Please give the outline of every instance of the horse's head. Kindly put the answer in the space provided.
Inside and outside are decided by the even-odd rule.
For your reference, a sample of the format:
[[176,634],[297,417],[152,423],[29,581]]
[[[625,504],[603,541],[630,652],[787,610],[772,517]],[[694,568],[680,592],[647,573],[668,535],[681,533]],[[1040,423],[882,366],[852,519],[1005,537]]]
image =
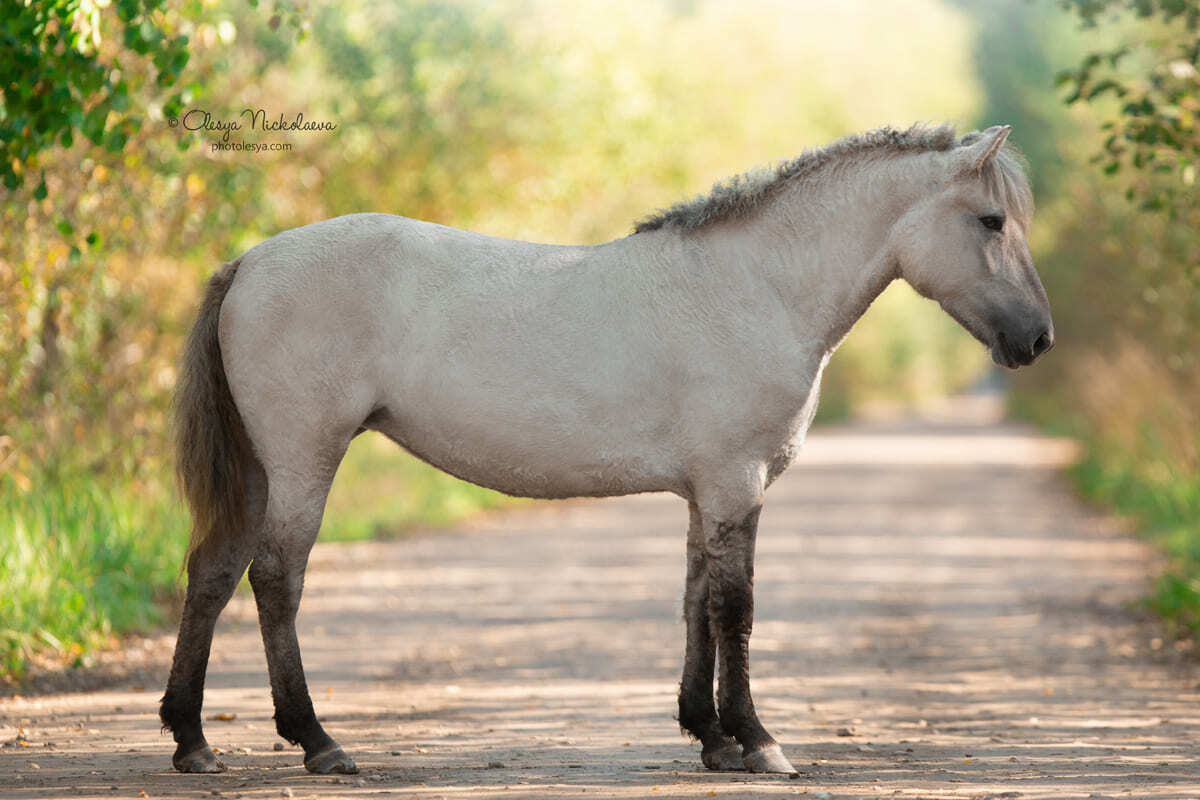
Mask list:
[[1011,368],[1030,364],[1053,345],[1054,335],[1048,299],[1032,261],[1026,238],[1030,229],[1033,205],[1031,192],[1018,158],[1003,145],[1012,128],[998,125],[980,133],[968,134],[953,147],[939,154],[929,193],[904,214],[893,233],[900,275],[923,295],[935,300],[970,333],[989,347],[995,363]]

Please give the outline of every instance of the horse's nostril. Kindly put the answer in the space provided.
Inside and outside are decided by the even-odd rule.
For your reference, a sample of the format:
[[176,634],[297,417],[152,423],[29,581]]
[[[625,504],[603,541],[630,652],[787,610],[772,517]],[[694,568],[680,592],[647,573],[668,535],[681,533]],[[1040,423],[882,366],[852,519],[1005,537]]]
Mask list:
[[1032,351],[1034,357],[1036,358],[1053,347],[1054,341],[1053,334],[1048,330],[1040,334],[1033,344]]

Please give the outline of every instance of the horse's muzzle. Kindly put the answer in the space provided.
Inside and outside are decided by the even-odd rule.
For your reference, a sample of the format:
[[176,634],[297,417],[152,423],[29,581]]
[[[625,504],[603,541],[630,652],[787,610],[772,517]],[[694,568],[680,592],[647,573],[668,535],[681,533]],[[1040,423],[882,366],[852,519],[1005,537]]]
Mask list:
[[1054,346],[1054,334],[1052,328],[1046,328],[1027,340],[1028,344],[1022,345],[1015,342],[1003,332],[998,333],[996,341],[991,350],[994,363],[1012,369],[1032,364],[1036,359]]

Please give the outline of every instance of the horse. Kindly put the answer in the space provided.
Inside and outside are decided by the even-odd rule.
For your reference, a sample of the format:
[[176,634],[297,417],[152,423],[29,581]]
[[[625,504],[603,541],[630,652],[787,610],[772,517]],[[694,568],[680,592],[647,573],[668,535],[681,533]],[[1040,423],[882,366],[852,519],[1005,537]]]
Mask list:
[[755,711],[748,679],[756,528],[765,490],[797,456],[817,407],[820,379],[829,357],[876,296],[897,277],[936,302],[1010,369],[1030,364],[1054,344],[1050,306],[1027,245],[1033,210],[1032,194],[1006,125],[958,136],[949,124],[868,131],[715,185],[712,192],[643,218],[625,238],[589,246],[561,246],[502,239],[384,213],[351,214],[284,231],[225,263],[209,282],[185,348],[174,410],[178,476],[193,517],[185,605],[160,717],[177,744],[172,765],[183,773],[223,770],[201,730],[203,688],[215,622],[248,567],[264,643],[277,732],[304,750],[304,765],[311,773],[355,773],[355,762],[318,722],[308,691],[295,626],[308,556],[317,536],[330,483],[351,439],[367,430],[379,431],[415,456],[461,479],[512,495],[549,499],[670,491],[688,503],[684,615],[687,640],[678,697],[679,727],[700,742],[702,764],[711,769],[796,774]]

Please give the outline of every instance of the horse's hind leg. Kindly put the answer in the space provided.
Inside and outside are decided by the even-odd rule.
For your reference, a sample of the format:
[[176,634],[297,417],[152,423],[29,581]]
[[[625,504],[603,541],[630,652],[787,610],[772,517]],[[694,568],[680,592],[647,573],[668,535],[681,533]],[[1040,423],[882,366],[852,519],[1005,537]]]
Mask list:
[[250,566],[249,577],[254,592],[267,659],[277,730],[280,736],[303,747],[305,754],[305,767],[313,773],[357,773],[356,764],[323,729],[316,717],[306,682],[295,625],[309,553],[318,533],[325,502],[338,458],[324,460],[333,466],[271,476],[271,497],[261,545]]
[[707,568],[700,512],[695,503],[689,503],[690,521],[687,542],[687,572],[684,608],[686,627],[686,645],[685,660],[679,695],[679,721],[682,728],[702,743],[702,760],[706,767],[716,770],[744,770],[741,747],[735,740],[724,733],[719,722],[713,691],[716,648],[709,621],[708,606],[709,598]]
[[202,730],[201,713],[206,672],[216,620],[232,595],[257,546],[258,525],[265,502],[265,486],[260,472],[252,472],[247,478],[248,529],[227,541],[204,541],[187,561],[188,583],[184,609],[168,684],[161,702],[160,717],[164,727],[171,729],[177,746],[172,764],[181,772],[218,772],[224,769],[207,743]]

